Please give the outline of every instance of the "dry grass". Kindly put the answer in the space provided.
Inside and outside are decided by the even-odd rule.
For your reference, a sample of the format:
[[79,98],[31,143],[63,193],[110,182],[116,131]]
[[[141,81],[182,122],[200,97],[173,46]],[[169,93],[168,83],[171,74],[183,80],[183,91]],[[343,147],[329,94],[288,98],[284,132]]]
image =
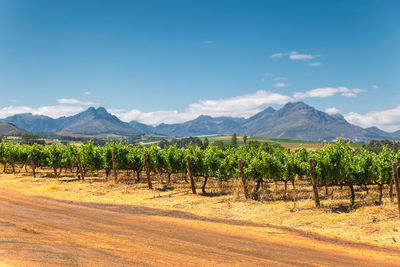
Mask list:
[[[369,194],[358,188],[355,207],[350,207],[349,192],[348,188],[329,188],[329,194],[325,197],[325,191],[320,189],[322,208],[315,208],[312,198],[312,191],[310,186],[296,181],[297,197],[296,207],[294,207],[292,186],[288,185],[288,193],[285,201],[283,183],[273,184],[264,184],[260,196],[260,201],[249,200],[245,201],[238,182],[230,183],[211,180],[207,187],[207,195],[192,195],[188,184],[180,177],[172,176],[173,183],[167,188],[161,184],[157,183],[154,190],[148,190],[144,182],[136,184],[128,180],[122,181],[117,184],[112,180],[106,181],[101,177],[87,177],[84,181],[80,181],[71,175],[58,179],[48,178],[42,170],[38,178],[34,178],[27,174],[0,174],[0,187],[12,189],[31,195],[40,195],[65,200],[114,204],[137,205],[166,210],[178,210],[192,213],[196,215],[217,218],[243,220],[260,223],[264,223],[319,233],[324,235],[388,246],[399,246],[400,240],[400,220],[398,216],[397,203],[391,202],[387,196],[387,188],[385,188],[385,196],[382,206],[375,203],[378,193],[376,189],[370,186]],[[199,193],[202,180],[198,179],[197,184]],[[255,186],[250,184],[250,190]],[[158,181],[158,177],[153,180]]]

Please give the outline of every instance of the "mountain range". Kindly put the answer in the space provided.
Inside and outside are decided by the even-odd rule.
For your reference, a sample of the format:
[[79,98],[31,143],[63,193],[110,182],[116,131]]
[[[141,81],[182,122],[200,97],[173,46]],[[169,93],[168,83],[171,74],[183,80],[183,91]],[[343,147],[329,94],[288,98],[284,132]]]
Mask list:
[[172,124],[161,124],[157,126],[152,126],[134,121],[127,123],[120,120],[115,116],[110,114],[102,107],[96,109],[92,107],[85,111],[72,116],[55,119],[46,116],[27,113],[14,115],[1,120],[0,122],[14,124],[20,128],[34,133],[51,132],[58,132],[88,135],[104,134],[135,135],[147,133],[154,133],[178,137],[224,134],[231,134],[236,133],[240,135],[280,137],[305,140],[322,141],[332,141],[340,137],[358,142],[368,141],[372,139],[381,139],[400,140],[400,131],[391,133],[383,131],[375,127],[363,128],[350,124],[341,114],[330,115],[301,102],[285,104],[279,111],[269,107],[249,118],[221,117],[214,117],[202,115],[193,120],[182,123]]
[[64,132],[86,135],[93,135],[107,133],[126,135],[140,134],[141,132],[134,129],[127,123],[120,120],[115,116],[107,112],[105,108],[102,107],[98,108],[90,107],[89,109],[76,115],[54,119],[50,117],[41,115],[35,115],[28,113],[14,115],[1,120],[0,122],[13,124],[20,128],[33,133]]

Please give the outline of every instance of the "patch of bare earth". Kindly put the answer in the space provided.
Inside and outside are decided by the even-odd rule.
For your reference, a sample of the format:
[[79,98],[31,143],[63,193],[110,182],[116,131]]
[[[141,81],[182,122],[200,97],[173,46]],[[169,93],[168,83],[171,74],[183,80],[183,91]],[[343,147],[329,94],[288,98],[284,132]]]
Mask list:
[[[41,171],[38,179],[24,173],[15,175],[0,174],[0,187],[15,190],[27,195],[27,199],[19,203],[27,210],[20,209],[17,214],[12,215],[14,219],[7,218],[0,222],[0,234],[7,228],[15,228],[12,237],[0,236],[1,251],[8,242],[18,247],[24,247],[24,252],[16,250],[12,263],[18,263],[18,253],[27,253],[35,250],[35,243],[40,245],[46,255],[55,243],[63,245],[65,241],[78,254],[83,253],[89,255],[88,262],[77,262],[86,266],[90,262],[96,262],[96,249],[114,251],[110,255],[110,260],[121,258],[124,253],[129,253],[139,248],[132,245],[125,248],[119,243],[134,241],[125,240],[111,225],[117,226],[121,223],[130,230],[126,233],[136,235],[129,223],[122,220],[142,220],[143,224],[154,219],[174,225],[169,231],[172,236],[182,227],[195,227],[201,233],[211,231],[227,234],[243,235],[266,243],[266,239],[302,247],[307,243],[308,249],[322,248],[333,253],[355,256],[366,255],[372,264],[376,260],[388,260],[385,265],[395,265],[399,263],[400,221],[398,217],[397,203],[391,202],[385,193],[383,205],[376,205],[377,191],[371,187],[368,194],[362,190],[358,190],[355,207],[349,207],[349,194],[346,188],[330,188],[327,197],[321,192],[323,208],[315,208],[311,195],[311,188],[305,184],[297,183],[296,208],[292,200],[293,192],[290,188],[285,196],[282,184],[264,184],[260,197],[261,201],[244,200],[236,184],[222,183],[212,180],[207,188],[208,195],[192,195],[188,186],[181,177],[173,177],[173,183],[167,188],[160,183],[155,183],[156,190],[148,190],[145,183],[134,184],[131,177],[117,184],[112,181],[106,181],[101,177],[87,177],[84,182],[67,173],[64,178],[57,180],[49,176],[46,169]],[[79,208],[79,214],[92,211],[92,216],[83,222],[78,217],[56,219],[69,220],[64,229],[51,229],[39,222],[26,223],[26,218],[20,218],[29,208],[29,201],[42,202],[50,209],[58,210],[66,217],[70,208]],[[95,218],[110,213],[120,219],[106,221],[104,227],[111,230],[96,232],[98,226],[84,230],[66,228],[75,224],[95,224]],[[37,210],[33,206],[30,212],[45,220],[46,210]],[[202,265],[211,262],[201,261],[203,257],[199,256],[198,262],[187,259],[189,265]],[[178,259],[177,255],[172,256],[165,252],[164,264]],[[222,257],[212,263],[229,263],[228,259]],[[271,257],[260,254],[253,257],[259,259]],[[162,261],[152,262],[141,262],[150,265],[156,265]],[[42,245],[43,240],[41,233],[50,241]],[[39,196],[52,198],[38,198],[30,199],[28,196]],[[296,265],[291,260],[282,265]],[[154,244],[148,240],[149,249],[155,253],[151,248]],[[175,242],[171,240],[166,243],[167,248]],[[248,265],[258,264],[254,258]],[[55,248],[49,255],[58,254]],[[68,234],[65,240],[59,236]],[[63,261],[57,258],[55,265]],[[148,238],[158,240],[155,235]],[[238,261],[238,265],[247,265],[242,262]],[[224,254],[229,253],[225,251],[218,251]],[[48,213],[49,218],[55,214]],[[20,261],[21,266],[27,263]],[[147,235],[143,231],[143,239]],[[151,256],[142,251],[143,255]],[[2,213],[0,218],[6,218]],[[270,264],[277,264],[272,260]],[[2,207],[1,212],[6,208]]]

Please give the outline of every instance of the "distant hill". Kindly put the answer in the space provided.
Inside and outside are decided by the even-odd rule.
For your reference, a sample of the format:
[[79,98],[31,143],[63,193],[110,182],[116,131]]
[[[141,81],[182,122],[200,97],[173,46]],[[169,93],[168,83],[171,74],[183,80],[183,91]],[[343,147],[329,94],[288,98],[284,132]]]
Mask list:
[[2,120],[3,122],[12,123],[23,129],[27,130],[34,133],[55,132],[68,132],[74,134],[94,135],[99,134],[120,134],[125,135],[138,134],[141,132],[131,127],[128,123],[120,121],[116,116],[109,113],[103,107],[97,108],[92,107],[85,111],[72,116],[55,119],[46,116],[38,115],[34,115],[29,113],[25,114],[18,114]]
[[9,123],[0,123],[0,137],[3,136],[23,136],[24,134],[28,134],[28,132],[21,129],[20,129],[14,125]]
[[136,130],[140,132],[147,133],[154,133],[154,127],[152,126],[137,122],[138,121],[133,121],[129,122],[130,127],[131,127]]
[[107,112],[105,108],[101,107],[96,109],[92,107],[87,110],[76,115],[64,118],[60,124],[59,127],[60,130],[67,131],[73,133],[90,135],[107,133],[122,134],[138,134],[139,132],[131,127],[130,127],[128,123],[122,121],[115,116]]
[[280,137],[307,140],[323,141],[324,140],[331,141],[339,137],[347,138],[356,141],[366,141],[367,138],[363,128],[352,125],[345,120],[343,116],[339,115],[330,115],[324,112],[318,110],[302,102],[287,104],[279,110],[273,112],[269,112],[264,116],[260,118],[250,118],[248,123],[242,125],[246,128],[245,133],[249,135],[254,135]]
[[161,124],[153,128],[154,132],[171,136],[176,136],[180,137],[187,136],[198,136],[202,135],[223,134],[231,134],[242,130],[240,125],[247,120],[242,118],[222,117],[213,118],[209,116],[202,115],[195,119],[184,123],[176,124]]
[[63,119],[63,118],[58,119],[54,119],[50,117],[41,115],[34,115],[30,113],[25,113],[23,114],[19,114],[11,116],[1,120],[0,121],[6,123],[11,123],[17,126],[22,129],[26,130],[33,133],[48,132],[54,132],[58,130],[59,121]]

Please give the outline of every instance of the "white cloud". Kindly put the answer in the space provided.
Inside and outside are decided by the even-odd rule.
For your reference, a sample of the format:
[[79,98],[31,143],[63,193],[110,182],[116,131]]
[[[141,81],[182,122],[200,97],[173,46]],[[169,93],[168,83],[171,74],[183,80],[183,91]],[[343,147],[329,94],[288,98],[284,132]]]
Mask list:
[[316,67],[321,65],[321,63],[319,62],[312,62],[314,63],[310,63],[309,66],[311,66]]
[[340,110],[334,107],[329,108],[325,109],[325,112],[331,115],[333,114],[337,114],[340,113]]
[[285,83],[282,82],[274,84],[275,87],[286,87],[287,85]]
[[75,99],[70,98],[72,99],[61,98],[63,99],[59,99],[56,101],[60,104],[64,104],[77,105],[82,105],[86,106],[93,105],[97,105],[99,104],[91,101],[82,101]]
[[86,91],[85,90],[84,95],[90,95],[92,94],[88,91]]
[[303,54],[299,53],[296,51],[290,51],[292,52],[285,53],[281,52],[277,53],[271,55],[270,58],[278,58],[286,56],[291,60],[308,60],[313,59],[317,56],[315,56],[311,54]]
[[67,116],[74,115],[84,110],[84,108],[76,106],[55,105],[53,106],[45,106],[37,108],[35,108],[24,106],[8,106],[1,109],[0,110],[0,118],[5,118],[16,114],[27,113],[31,113],[35,115],[45,115],[53,118],[57,118],[63,116]]
[[300,54],[296,51],[292,51],[291,53],[290,51],[289,58],[292,60],[306,60],[313,59],[314,57],[313,55],[309,54]]
[[271,55],[270,57],[273,58],[280,58],[280,57],[288,55],[289,54],[285,53],[279,52],[281,53],[276,53]]
[[375,89],[379,89],[379,86],[377,85],[372,85],[372,88]]
[[350,89],[346,87],[337,87],[335,88],[329,87],[325,88],[318,88],[304,92],[298,92],[294,93],[293,98],[297,100],[301,100],[307,98],[316,98],[314,97],[324,98],[333,96],[337,94],[339,94],[344,97],[353,98],[357,97],[359,93],[366,92],[366,90],[355,88]]
[[380,110],[375,110],[362,114],[351,112],[345,115],[344,116],[347,121],[353,124],[358,125],[362,127],[370,127],[375,126],[383,130],[390,131],[395,131],[400,129],[400,106],[390,109]]
[[126,121],[135,120],[147,124],[156,125],[162,122],[167,123],[179,123],[194,119],[201,115],[209,115],[214,117],[223,116],[243,117],[247,118],[261,111],[263,105],[280,104],[284,104],[290,101],[290,97],[283,95],[262,90],[255,92],[255,93],[215,100],[200,100],[187,106],[184,111],[176,111],[178,110],[166,111],[144,112],[137,110],[133,110],[116,114],[121,120]]
[[126,112],[126,109],[118,108],[113,108],[115,109],[112,108],[110,109],[106,109],[109,111],[107,112],[114,113],[121,113]]

